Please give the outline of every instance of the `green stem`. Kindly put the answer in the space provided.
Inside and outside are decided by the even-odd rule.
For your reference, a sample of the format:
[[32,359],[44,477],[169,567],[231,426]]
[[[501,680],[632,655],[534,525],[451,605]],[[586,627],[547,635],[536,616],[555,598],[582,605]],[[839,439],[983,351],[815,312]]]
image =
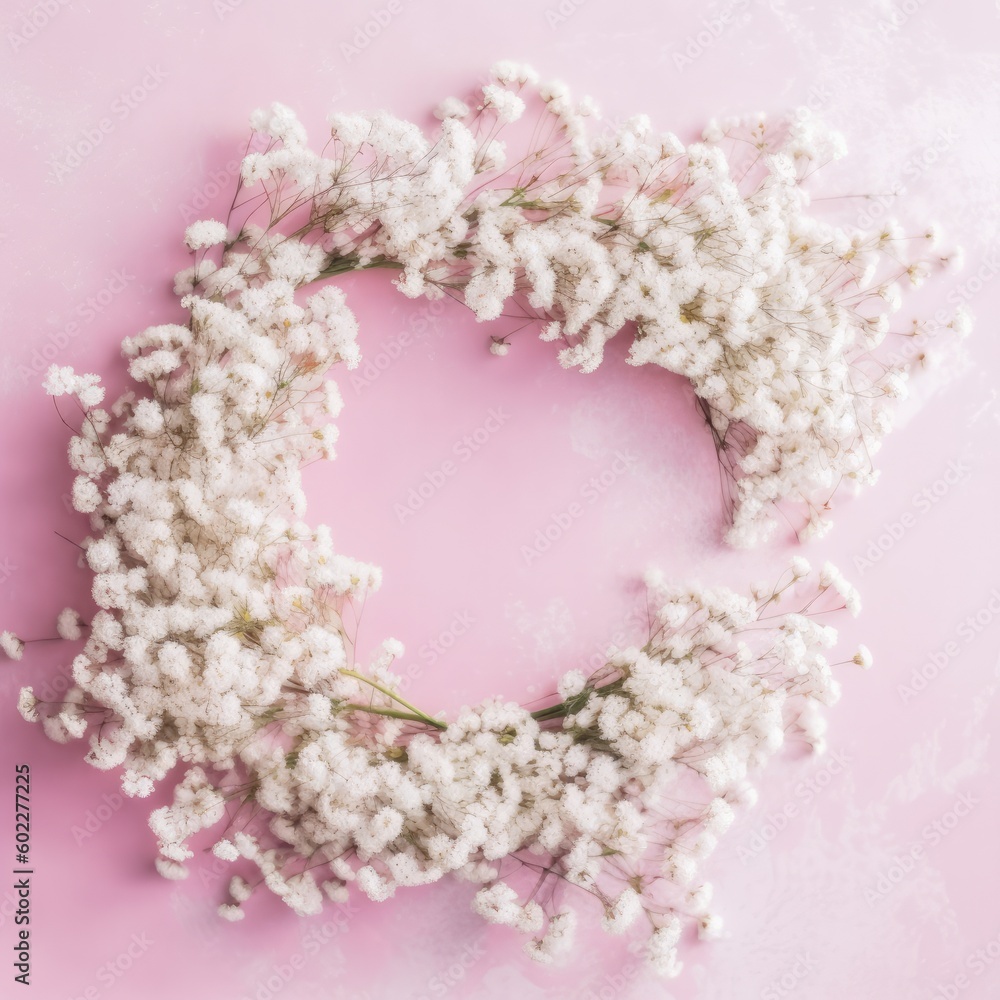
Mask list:
[[608,683],[591,689],[585,689],[577,695],[567,700],[545,708],[537,710],[531,713],[531,717],[537,721],[547,721],[573,714],[585,705],[592,695],[603,694],[621,686],[622,677]]
[[446,729],[447,725],[441,721],[432,719],[421,714],[413,714],[389,708],[382,708],[352,703],[346,703],[342,707],[349,710],[361,711],[393,718],[430,725],[440,730]]
[[[346,668],[340,668],[340,673],[366,683],[406,708],[412,713],[411,717],[440,729],[446,729],[448,725],[428,715],[415,706],[408,702],[391,689],[356,671]],[[393,710],[384,710],[388,712]]]
[[360,265],[355,255],[349,255],[345,257],[333,259],[330,264],[322,270],[315,280],[319,280],[354,271],[383,267],[401,269],[402,265],[383,257],[376,257],[366,264]]

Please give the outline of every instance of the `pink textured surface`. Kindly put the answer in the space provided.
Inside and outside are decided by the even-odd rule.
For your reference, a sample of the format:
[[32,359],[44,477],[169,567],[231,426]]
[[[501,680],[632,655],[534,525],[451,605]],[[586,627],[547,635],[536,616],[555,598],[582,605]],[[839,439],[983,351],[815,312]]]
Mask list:
[[[896,207],[917,225],[934,218],[967,249],[966,272],[938,280],[918,301],[924,313],[966,299],[979,320],[973,339],[923,376],[882,456],[883,481],[858,499],[841,500],[834,533],[805,554],[834,560],[861,586],[866,610],[844,633],[875,651],[875,671],[844,671],[844,698],[831,715],[830,756],[817,762],[781,758],[763,778],[761,804],[739,820],[709,866],[728,936],[713,944],[689,943],[682,979],[665,985],[650,978],[623,942],[595,933],[557,970],[531,965],[514,935],[484,927],[468,912],[469,887],[450,883],[305,921],[262,899],[238,926],[214,918],[224,883],[204,858],[186,883],[167,883],[152,871],[147,801],[120,804],[114,779],[84,766],[79,746],[53,746],[13,710],[18,686],[55,684],[72,655],[58,643],[36,646],[24,663],[0,667],[1,772],[12,789],[14,762],[29,762],[33,776],[33,995],[48,1000],[103,997],[334,998],[774,998],[914,1000],[1000,996],[995,725],[1000,681],[996,507],[998,239],[997,221],[1000,12],[991,4],[849,2],[818,5],[582,0],[471,5],[454,1],[184,0],[109,5],[15,0],[3,8],[0,122],[8,151],[0,184],[0,455],[0,625],[44,637],[65,603],[86,607],[87,580],[69,543],[84,527],[66,507],[65,431],[40,389],[38,372],[52,359],[121,381],[120,337],[177,315],[167,279],[184,262],[180,232],[201,206],[218,213],[229,202],[216,185],[240,150],[250,109],[274,98],[294,106],[317,137],[329,109],[388,109],[420,121],[441,96],[465,93],[494,58],[520,58],[594,96],[612,119],[640,111],[690,139],[709,116],[811,104],[846,132],[853,156],[825,174],[827,193],[883,197],[842,202],[846,217],[883,214],[888,192],[906,188]],[[632,603],[631,581],[651,562],[671,574],[738,586],[776,574],[786,553],[779,545],[749,554],[724,550],[714,451],[683,383],[664,373],[625,368],[622,344],[595,376],[560,371],[549,346],[520,335],[506,360],[488,355],[485,333],[456,308],[431,317],[374,274],[345,280],[377,378],[341,381],[347,405],[338,463],[309,471],[312,518],[332,523],[341,549],[382,564],[387,583],[365,612],[362,645],[392,634],[407,643],[412,698],[446,710],[490,692],[530,699],[612,637]],[[400,519],[396,506],[495,410],[503,423],[414,515]],[[548,552],[528,565],[522,551],[555,514],[583,496],[583,513]],[[14,939],[10,889],[0,889],[0,941],[9,959]],[[5,793],[0,841],[11,843],[13,795]],[[101,141],[76,163],[66,153],[89,133]],[[607,485],[591,504],[581,491],[604,472]],[[911,698],[901,691],[917,671],[930,678]],[[0,993],[16,996],[5,960]]]

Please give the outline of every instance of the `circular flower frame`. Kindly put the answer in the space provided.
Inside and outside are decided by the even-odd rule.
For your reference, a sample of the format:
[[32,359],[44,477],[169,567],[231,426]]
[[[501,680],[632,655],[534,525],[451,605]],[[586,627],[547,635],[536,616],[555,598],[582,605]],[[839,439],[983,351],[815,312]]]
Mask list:
[[[686,147],[639,116],[604,131],[590,129],[597,110],[519,65],[499,64],[474,103],[446,100],[435,138],[386,114],[332,116],[328,148],[315,154],[292,112],[278,104],[253,116],[254,133],[227,221],[203,220],[186,230],[194,264],[175,279],[188,322],[153,326],[122,344],[138,386],[106,408],[99,378],[53,366],[45,388],[78,402],[83,420],[69,447],[74,506],[91,519],[83,547],[97,609],[88,624],[68,608],[59,619],[60,635],[85,643],[72,665],[73,688],[56,701],[22,690],[20,711],[58,741],[89,737],[88,763],[121,772],[125,793],[142,797],[175,774],[174,802],[151,813],[161,875],[182,879],[195,840],[212,827],[213,853],[235,865],[222,915],[239,920],[253,892],[263,886],[305,915],[357,888],[375,901],[452,874],[476,884],[473,908],[488,920],[524,931],[531,957],[550,962],[571,943],[577,916],[560,889],[569,884],[596,901],[604,929],[616,934],[641,921],[652,965],[668,976],[680,971],[677,945],[686,922],[708,937],[720,928],[698,870],[741,806],[754,801],[748,775],[791,738],[822,748],[820,709],[839,695],[828,653],[837,635],[819,616],[860,607],[856,591],[828,564],[817,574],[799,557],[773,586],[742,595],[724,589],[676,586],[648,573],[644,635],[632,646],[611,650],[597,673],[567,672],[549,703],[535,710],[491,698],[448,721],[402,697],[393,666],[403,647],[388,639],[367,665],[357,659],[354,609],[380,583],[379,569],[340,553],[328,528],[304,522],[303,463],[333,456],[341,397],[328,371],[360,363],[356,324],[343,291],[325,280],[359,269],[388,268],[406,296],[454,297],[484,322],[508,324],[488,340],[499,356],[536,320],[565,365],[593,371],[612,335],[631,329],[630,364],[659,364],[690,379],[731,483],[733,543],[758,543],[773,527],[776,504],[799,506],[807,534],[822,530],[831,493],[842,480],[871,480],[871,458],[889,425],[887,401],[904,392],[905,365],[874,358],[905,278],[914,283],[954,257],[908,257],[899,232],[851,233],[808,216],[803,182],[841,143],[807,116],[711,124],[702,142]],[[531,107],[535,118],[526,138],[504,137]],[[1,648],[19,660],[24,642],[5,631]],[[843,661],[871,665],[864,648]]]

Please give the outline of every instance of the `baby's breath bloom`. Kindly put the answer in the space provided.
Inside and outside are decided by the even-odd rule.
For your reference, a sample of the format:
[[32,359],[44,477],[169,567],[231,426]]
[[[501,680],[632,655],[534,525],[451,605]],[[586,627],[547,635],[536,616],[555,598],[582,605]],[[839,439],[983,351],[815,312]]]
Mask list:
[[868,670],[873,665],[873,657],[868,647],[862,644],[858,648],[852,659],[854,663]]
[[230,237],[226,224],[212,219],[195,221],[185,230],[184,241],[191,250],[198,250],[226,242]]
[[70,608],[65,608],[59,615],[57,621],[57,632],[60,638],[67,640],[76,640],[80,638],[82,634],[82,627],[84,623],[77,612]]
[[22,717],[29,722],[37,722],[39,717],[36,707],[38,703],[31,686],[27,686],[20,689],[17,708]]
[[0,632],[0,648],[6,656],[13,660],[20,660],[23,655],[25,644],[19,637],[12,632],[8,631]]

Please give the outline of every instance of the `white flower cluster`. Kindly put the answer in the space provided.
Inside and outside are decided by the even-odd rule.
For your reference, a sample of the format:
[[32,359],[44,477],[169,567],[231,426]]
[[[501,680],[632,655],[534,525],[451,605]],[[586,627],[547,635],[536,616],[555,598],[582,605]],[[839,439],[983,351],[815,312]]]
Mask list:
[[[814,615],[859,605],[856,593],[831,566],[816,575],[798,558],[783,585],[743,597],[726,590],[670,587],[654,575],[647,580],[652,623],[643,646],[614,650],[595,676],[571,670],[558,682],[558,703],[535,711],[492,698],[446,722],[403,699],[391,669],[403,648],[388,639],[368,666],[357,664],[351,623],[357,601],[380,584],[379,570],[337,551],[329,528],[305,524],[301,465],[333,454],[341,399],[327,370],[359,363],[355,322],[339,290],[326,285],[302,301],[298,291],[318,278],[370,266],[397,266],[409,295],[458,289],[483,319],[516,293],[551,319],[544,336],[572,339],[563,360],[592,368],[607,337],[627,321],[640,323],[633,356],[686,371],[717,414],[751,425],[740,408],[756,391],[756,440],[743,462],[786,433],[815,454],[831,441],[819,398],[794,402],[837,366],[828,342],[847,350],[847,326],[814,316],[824,252],[808,250],[790,167],[775,163],[750,199],[731,186],[718,150],[654,136],[638,119],[595,144],[583,136],[581,109],[555,84],[538,90],[565,151],[511,166],[524,183],[504,190],[481,175],[505,169],[496,129],[522,115],[529,71],[504,64],[484,92],[477,137],[462,120],[473,114],[455,101],[442,108],[442,134],[433,146],[415,127],[383,115],[334,117],[335,157],[312,155],[292,114],[279,106],[254,118],[274,141],[244,161],[243,182],[266,184],[267,225],[199,222],[185,235],[196,262],[175,281],[190,322],[155,326],[122,343],[131,376],[141,386],[105,408],[98,378],[53,366],[45,383],[50,394],[75,396],[85,416],[69,447],[74,506],[91,520],[82,546],[97,608],[88,626],[72,608],[59,614],[58,634],[85,642],[72,664],[73,686],[60,703],[44,703],[25,687],[18,708],[57,741],[89,737],[89,763],[121,772],[125,794],[145,797],[164,779],[174,782],[174,802],[151,813],[161,875],[183,879],[192,836],[213,827],[215,856],[240,866],[220,915],[239,920],[252,893],[263,885],[301,914],[345,898],[352,884],[374,901],[451,874],[478,884],[473,908],[487,920],[523,931],[532,958],[550,962],[570,946],[577,917],[550,890],[561,879],[598,899],[606,931],[621,934],[643,916],[651,963],[667,976],[680,970],[676,946],[686,924],[711,937],[720,927],[697,869],[753,792],[747,776],[793,734],[818,747],[824,725],[816,707],[838,697],[826,654],[836,635]],[[813,580],[802,614],[775,611],[807,579]],[[745,469],[742,511],[768,476]],[[787,473],[768,498],[790,494],[791,457],[773,453]],[[19,660],[25,642],[3,631],[0,649]],[[671,186],[637,184],[670,164]],[[242,825],[250,807],[265,831],[253,836]],[[276,227],[307,207],[291,237]],[[609,205],[600,196],[614,182],[626,193]],[[857,430],[838,425],[838,449]],[[795,149],[818,149],[793,130]],[[781,368],[758,365],[784,351]],[[717,374],[729,388],[703,390]],[[526,870],[535,888],[517,888]]]
[[[787,120],[711,123],[702,141],[686,147],[673,134],[656,132],[645,115],[599,131],[593,103],[573,100],[561,83],[540,84],[534,70],[501,62],[473,108],[453,98],[439,106],[440,132],[434,137],[385,113],[332,115],[332,140],[319,155],[308,148],[304,130],[289,109],[277,104],[252,118],[267,148],[250,153],[243,163],[241,202],[263,226],[198,222],[187,233],[189,247],[226,243],[221,266],[202,256],[184,278],[212,295],[242,289],[259,268],[297,283],[356,269],[386,267],[401,271],[395,283],[407,296],[456,296],[483,322],[514,314],[539,320],[542,339],[561,342],[560,362],[588,373],[601,363],[607,341],[625,327],[634,330],[629,363],[658,365],[689,378],[705,413],[732,487],[731,543],[748,546],[765,538],[775,526],[774,503],[790,501],[804,506],[803,537],[823,532],[830,498],[845,478],[856,486],[874,480],[872,458],[891,425],[891,403],[906,392],[906,369],[873,358],[901,301],[901,285],[921,283],[932,268],[958,259],[930,252],[935,233],[910,241],[893,223],[868,233],[844,229],[809,214],[804,179],[843,152],[843,143],[803,110]],[[509,334],[490,338],[493,354],[506,354]],[[959,312],[951,328],[966,333],[969,317]]]
[[[710,911],[711,887],[697,882],[698,868],[734,819],[734,807],[754,799],[748,776],[794,732],[815,747],[823,740],[817,703],[833,703],[838,693],[825,652],[837,635],[810,615],[840,608],[859,610],[854,589],[829,565],[816,578],[803,613],[774,614],[772,606],[812,572],[803,559],[795,560],[783,586],[742,597],[727,590],[670,587],[656,574],[646,579],[652,620],[644,646],[610,651],[606,665],[592,677],[571,670],[558,682],[558,703],[535,711],[491,698],[446,723],[402,699],[390,667],[403,649],[388,639],[367,671],[358,670],[348,625],[350,602],[378,585],[379,571],[336,552],[329,531],[294,519],[304,506],[298,469],[334,440],[325,416],[340,407],[322,376],[333,363],[354,358],[353,323],[337,293],[323,292],[297,307],[289,283],[266,276],[224,301],[187,294],[191,325],[154,327],[124,343],[132,374],[149,390],[140,400],[130,391],[108,410],[85,406],[82,432],[70,444],[70,462],[99,499],[75,489],[93,532],[83,543],[98,609],[72,671],[75,684],[61,703],[44,704],[25,687],[18,708],[58,741],[90,735],[89,763],[121,770],[124,793],[144,797],[180,765],[172,803],[151,813],[161,875],[184,879],[193,835],[215,826],[215,856],[242,865],[219,915],[237,921],[253,891],[263,885],[300,914],[316,913],[326,897],[343,900],[352,884],[374,901],[451,874],[479,885],[472,907],[486,920],[522,931],[533,959],[551,962],[571,945],[577,915],[538,887],[561,879],[598,899],[608,933],[622,934],[644,916],[650,962],[668,976],[681,970],[675,946],[686,923],[711,937],[721,924]],[[46,384],[53,394],[89,392],[94,382],[54,368]],[[267,820],[264,835],[252,836],[231,821],[246,803]],[[58,616],[61,636],[81,638],[81,617],[68,608]],[[534,892],[522,899],[516,873],[537,873]],[[5,649],[20,656],[22,640],[5,632]]]

